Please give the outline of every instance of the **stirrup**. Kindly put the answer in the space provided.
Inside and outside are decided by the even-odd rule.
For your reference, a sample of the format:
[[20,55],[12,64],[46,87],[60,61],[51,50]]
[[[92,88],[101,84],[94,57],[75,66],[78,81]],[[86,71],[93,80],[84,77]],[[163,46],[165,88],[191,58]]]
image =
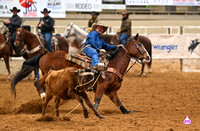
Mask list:
[[104,63],[99,63],[95,65],[94,68],[95,70],[100,71],[105,71],[107,68]]

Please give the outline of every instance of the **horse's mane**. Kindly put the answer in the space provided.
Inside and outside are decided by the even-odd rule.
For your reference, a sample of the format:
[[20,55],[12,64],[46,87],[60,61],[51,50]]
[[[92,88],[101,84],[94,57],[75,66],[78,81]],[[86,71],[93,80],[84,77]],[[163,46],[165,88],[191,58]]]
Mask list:
[[80,34],[81,35],[87,36],[88,34],[88,33],[79,27],[77,25],[73,24],[74,27]]
[[114,50],[109,51],[106,55],[106,57],[109,61],[113,60],[118,53],[124,48],[122,47],[116,47],[116,49]]

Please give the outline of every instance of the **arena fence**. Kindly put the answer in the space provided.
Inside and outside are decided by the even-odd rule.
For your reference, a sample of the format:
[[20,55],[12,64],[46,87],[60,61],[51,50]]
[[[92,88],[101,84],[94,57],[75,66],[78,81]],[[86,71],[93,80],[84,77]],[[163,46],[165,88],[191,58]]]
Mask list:
[[[160,71],[161,67],[166,71],[173,71],[196,72],[200,72],[200,41],[199,43],[200,36],[198,35],[200,31],[200,26],[182,26],[184,27],[178,26],[132,26],[132,32],[133,32],[137,32],[148,37],[152,40],[153,46],[152,48],[154,48],[159,49],[160,47],[160,51],[167,49],[175,49],[177,44],[179,47],[184,46],[184,52],[190,52],[186,50],[188,50],[189,46],[192,46],[192,43],[195,47],[194,48],[195,57],[192,56],[188,57],[174,55],[174,57],[165,57],[153,56],[153,63],[152,67],[153,71]],[[10,58],[11,68],[11,72],[14,74],[21,69],[21,65],[24,60],[23,58]],[[55,34],[59,34],[63,35],[65,30],[67,26],[55,26]],[[108,29],[106,33],[113,34],[115,34],[120,27],[118,26],[113,26]],[[4,63],[2,59],[0,66],[2,70],[0,70],[0,74],[7,74],[7,71]],[[37,30],[36,26],[31,26],[31,31],[36,34]],[[86,26],[81,26],[81,28],[87,31],[89,30]],[[171,44],[174,43],[174,42],[175,37],[177,39],[176,44]],[[159,43],[160,45],[158,45],[158,42],[160,41],[163,40],[163,43]],[[152,52],[156,53],[155,49]],[[182,50],[178,51],[181,52]],[[166,56],[165,53],[164,56]],[[132,34],[135,35],[134,33]],[[183,43],[186,42],[188,43]]]
[[[200,31],[200,26],[132,26],[132,32],[139,33],[143,35],[150,34],[162,34],[171,35],[188,34],[198,34]],[[55,34],[59,34],[63,35],[64,32],[67,26],[55,26]],[[115,34],[120,27],[121,26],[112,26],[110,27],[109,27],[106,33],[108,33]],[[36,26],[31,26],[31,29],[32,33],[36,34],[37,33],[37,29]],[[89,28],[84,26],[79,26],[86,31],[89,31]]]

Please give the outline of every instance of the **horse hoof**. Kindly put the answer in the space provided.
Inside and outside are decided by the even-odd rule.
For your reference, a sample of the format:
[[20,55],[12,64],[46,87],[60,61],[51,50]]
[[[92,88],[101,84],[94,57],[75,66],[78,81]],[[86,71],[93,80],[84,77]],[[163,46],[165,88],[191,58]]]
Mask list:
[[134,113],[134,111],[128,111],[128,113]]
[[105,117],[101,115],[100,114],[99,118],[102,119]]
[[86,118],[89,118],[88,114],[84,114],[85,119]]
[[128,111],[123,114],[134,113],[134,111],[133,111]]

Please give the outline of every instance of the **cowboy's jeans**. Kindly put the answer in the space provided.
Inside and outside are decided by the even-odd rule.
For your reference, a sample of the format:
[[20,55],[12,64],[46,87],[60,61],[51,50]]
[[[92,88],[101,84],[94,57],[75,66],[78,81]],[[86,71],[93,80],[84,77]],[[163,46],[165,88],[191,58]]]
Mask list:
[[47,48],[49,52],[52,52],[51,43],[52,33],[50,32],[41,32],[42,35],[44,35],[45,41],[47,45]]
[[93,67],[100,62],[99,60],[99,56],[98,52],[93,48],[91,47],[87,47],[83,50],[83,54],[84,52],[88,57],[92,58],[92,65]]
[[128,35],[126,34],[122,34],[120,38],[120,40],[121,44],[125,45],[126,41],[126,40],[128,37]]

